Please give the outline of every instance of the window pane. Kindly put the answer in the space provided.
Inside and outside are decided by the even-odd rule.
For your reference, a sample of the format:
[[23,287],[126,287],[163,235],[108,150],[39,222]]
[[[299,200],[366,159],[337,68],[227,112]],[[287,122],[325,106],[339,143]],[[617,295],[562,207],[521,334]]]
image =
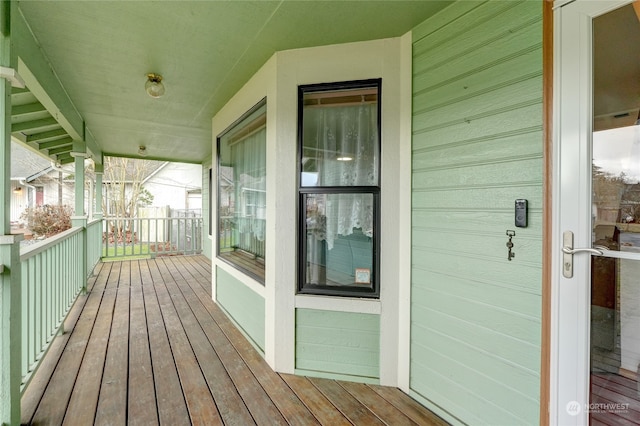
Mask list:
[[[262,105],[219,138],[218,197],[219,230],[218,247],[219,256],[246,269],[264,269],[263,260],[265,256],[266,202],[266,106]],[[250,271],[263,277],[264,273],[257,273]]]
[[379,137],[378,132],[378,95],[376,87],[329,91],[307,93],[303,94],[303,118],[302,167],[301,186],[378,186]]
[[373,289],[374,278],[373,273],[373,259],[374,199],[373,194],[309,194],[305,196],[306,202],[305,216],[306,242],[305,285],[343,287],[347,286],[365,290]]

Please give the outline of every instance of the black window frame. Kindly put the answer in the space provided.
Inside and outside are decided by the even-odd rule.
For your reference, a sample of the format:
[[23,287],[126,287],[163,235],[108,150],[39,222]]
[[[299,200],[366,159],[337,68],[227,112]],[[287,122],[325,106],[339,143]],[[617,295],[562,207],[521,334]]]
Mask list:
[[[219,184],[221,180],[221,165],[220,161],[221,157],[220,152],[221,139],[228,133],[234,129],[247,118],[263,107],[265,108],[265,117],[267,113],[267,98],[265,97],[243,114],[216,137],[216,149],[217,171],[216,194],[217,203],[216,212],[216,257],[231,266],[249,276],[261,284],[265,286],[265,280],[264,276],[266,253],[264,255],[265,257],[260,260],[256,257],[254,260],[256,264],[262,268],[263,272],[263,276],[258,275],[250,269],[244,267],[240,264],[232,261],[227,257],[221,256],[220,248],[220,223],[221,217],[220,213],[221,199],[221,192],[219,189]],[[265,171],[267,166],[265,163]]]
[[[302,85],[298,86],[298,126],[297,184],[298,188],[297,239],[298,252],[297,271],[297,294],[380,299],[380,241],[381,217],[382,145],[382,78],[373,79]],[[378,173],[376,186],[302,186],[302,173],[304,122],[304,94],[326,91],[355,90],[365,88],[377,88],[377,141],[378,147],[377,167]],[[306,201],[309,194],[371,194],[373,198],[373,220],[372,257],[371,288],[352,286],[340,286],[316,285],[306,283],[306,268],[307,256],[306,233]]]

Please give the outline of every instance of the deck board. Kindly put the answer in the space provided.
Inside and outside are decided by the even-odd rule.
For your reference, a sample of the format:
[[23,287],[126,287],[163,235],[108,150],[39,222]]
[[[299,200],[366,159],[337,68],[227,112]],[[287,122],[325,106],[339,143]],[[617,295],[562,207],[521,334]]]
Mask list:
[[[153,361],[152,365],[157,405],[158,416],[161,424],[172,425],[179,425],[188,424],[188,412],[183,393],[176,391],[181,388],[179,379],[161,312],[154,285],[143,285],[143,292],[145,301],[150,351]],[[145,261],[142,269],[150,269]]]
[[267,425],[286,424],[299,425],[400,424],[443,425],[447,424],[398,389],[274,373],[260,355],[211,298],[211,262],[202,256],[172,256],[153,259],[100,263],[88,283],[88,294],[78,298],[66,323],[70,332],[57,338],[23,396],[22,424],[67,424],[212,425]]
[[597,423],[610,425],[635,425],[640,424],[640,395],[637,382],[628,378],[612,373],[595,373],[590,376],[591,386],[591,392],[590,403],[595,404],[602,404],[594,406],[589,416],[592,423],[597,424]]
[[[126,407],[127,402],[129,339],[129,312],[130,290],[127,284],[120,284],[117,288],[110,288],[105,291],[105,298],[111,297],[111,293],[115,293],[115,303],[107,351],[95,420],[95,424],[126,424]],[[120,280],[127,276],[128,268],[123,267],[120,272]],[[128,263],[124,261],[123,266]]]
[[347,392],[384,422],[395,426],[408,425],[415,425],[417,424],[395,407],[384,402],[386,402],[383,398],[367,385],[362,383],[344,382],[340,384]]
[[143,292],[141,285],[134,286],[132,281],[131,293],[130,312],[129,358],[128,397],[128,423],[134,425],[158,424],[158,416],[156,406],[156,399],[150,350],[148,328],[146,320],[145,303]]
[[[47,391],[42,396],[32,420],[36,424],[62,424],[66,410],[86,348],[102,298],[102,286],[107,284],[108,280],[99,280],[94,287],[97,291],[91,292],[79,318],[73,329],[66,345],[47,385]],[[43,371],[39,371],[35,373],[37,377]]]
[[95,321],[83,360],[76,380],[77,384],[73,389],[65,417],[66,423],[87,424],[93,423],[95,416],[97,403],[100,390],[101,378],[106,357],[107,348],[111,325],[112,312],[115,304],[115,292],[106,292],[102,299]]
[[281,374],[283,379],[298,397],[313,414],[320,424],[330,426],[348,426],[352,424],[306,377],[285,374]]
[[361,404],[334,380],[315,378],[311,378],[310,380],[316,388],[318,388],[332,403],[344,415],[354,424],[371,425],[384,425],[385,423],[363,405]]

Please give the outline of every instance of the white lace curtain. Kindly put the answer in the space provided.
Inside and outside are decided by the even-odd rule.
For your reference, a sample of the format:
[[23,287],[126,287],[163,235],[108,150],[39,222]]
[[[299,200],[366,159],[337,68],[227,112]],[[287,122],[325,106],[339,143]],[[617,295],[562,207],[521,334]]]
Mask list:
[[[305,130],[305,153],[306,161],[315,164],[316,181],[315,186],[329,187],[378,186],[378,164],[379,148],[378,144],[377,103],[363,103],[358,105],[321,107],[310,107],[305,110],[304,126]],[[327,241],[328,248],[332,249],[335,238],[352,234],[354,228],[361,228],[363,233],[369,237],[373,236],[373,198],[371,194],[331,194],[326,199],[325,212],[325,225],[316,237]]]
[[235,213],[238,229],[242,233],[253,233],[258,240],[263,241],[265,237],[266,201],[266,128],[263,128],[242,139],[231,144],[231,161],[233,165],[234,175],[235,201],[236,199]]

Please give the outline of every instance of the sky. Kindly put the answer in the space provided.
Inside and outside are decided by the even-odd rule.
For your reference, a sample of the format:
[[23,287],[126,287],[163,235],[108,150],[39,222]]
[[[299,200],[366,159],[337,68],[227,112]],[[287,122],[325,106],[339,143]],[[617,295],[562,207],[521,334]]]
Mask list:
[[624,172],[630,182],[640,182],[640,125],[625,127],[595,132],[593,136],[593,163],[604,171],[616,176]]

